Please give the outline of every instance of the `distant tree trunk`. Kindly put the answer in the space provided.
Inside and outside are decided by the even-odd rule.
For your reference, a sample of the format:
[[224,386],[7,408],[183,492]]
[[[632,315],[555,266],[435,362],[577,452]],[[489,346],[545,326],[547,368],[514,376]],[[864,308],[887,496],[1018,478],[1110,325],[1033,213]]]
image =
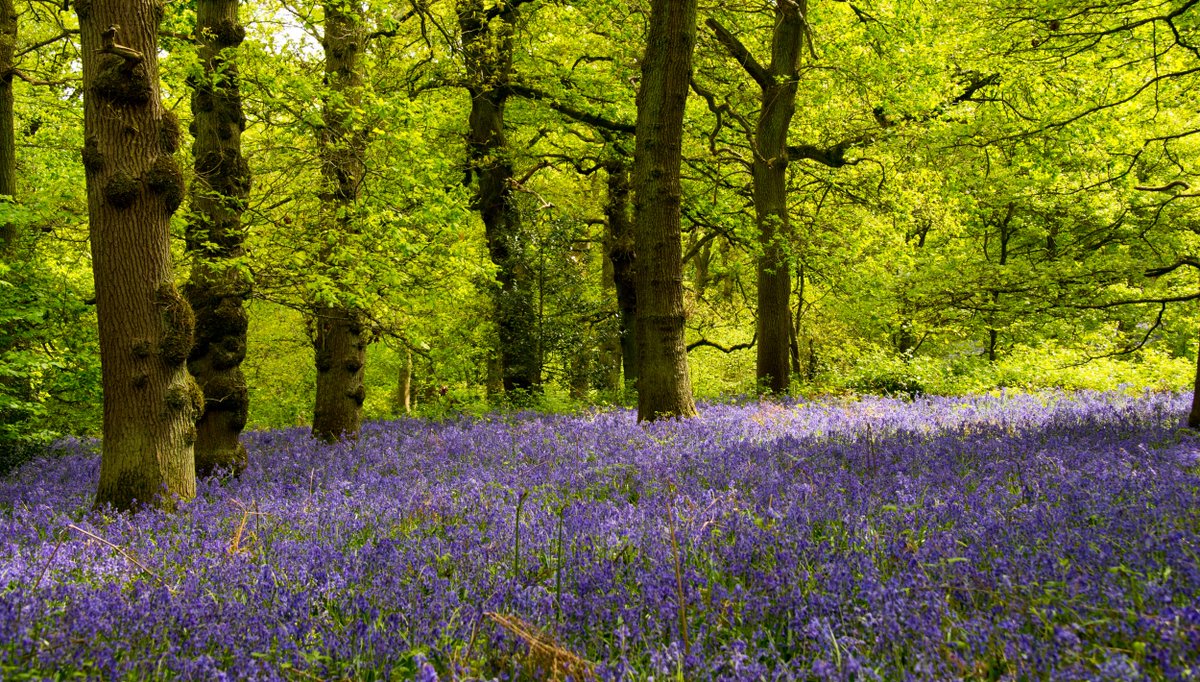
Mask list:
[[607,180],[607,194],[605,206],[605,214],[608,231],[608,256],[611,266],[618,307],[618,325],[622,367],[624,375],[624,390],[628,396],[636,393],[638,372],[636,330],[637,299],[636,280],[636,262],[633,225],[629,215],[630,182],[628,165],[625,159],[615,156],[606,162]]
[[239,0],[196,0],[196,39],[204,75],[192,80],[194,178],[191,193],[192,219],[188,224],[187,247],[195,262],[184,291],[196,315],[195,342],[187,366],[204,392],[205,410],[197,425],[195,452],[197,476],[207,476],[223,468],[239,474],[247,465],[247,454],[239,438],[248,417],[248,390],[241,366],[246,354],[248,318],[243,304],[250,291],[250,282],[231,262],[244,256],[244,231],[240,220],[250,189],[250,171],[241,151],[241,135],[246,123],[242,108],[237,66],[230,58],[246,35],[238,16]]
[[790,297],[791,271],[787,242],[790,235],[790,219],[787,199],[788,133],[794,112],[797,93],[799,60],[805,34],[806,0],[780,0],[775,3],[775,24],[770,65],[764,69],[735,36],[711,18],[708,23],[727,50],[743,65],[761,88],[761,107],[755,133],[752,171],[754,204],[759,232],[757,350],[756,376],[759,389],[774,394],[785,394],[790,388],[789,344],[791,325]]
[[[15,51],[18,34],[18,17],[12,0],[0,0],[0,200],[14,201],[17,192],[16,183],[13,82],[15,65]],[[8,222],[0,222],[0,258],[5,259],[14,252],[17,240],[16,226]]]
[[[361,4],[356,0],[328,0],[324,3],[325,19],[323,45],[325,56],[325,82],[330,92],[325,97],[320,145],[323,182],[321,219],[323,230],[342,235],[350,235],[358,229],[354,218],[365,172],[366,137],[356,116],[362,102],[363,79],[359,62],[365,39],[365,19]],[[352,305],[339,301],[318,303],[314,310],[314,344],[317,381],[312,432],[315,437],[330,442],[346,437],[355,437],[361,427],[363,403],[365,399],[364,372],[366,343],[363,312]],[[337,260],[327,250],[321,257],[327,267],[339,267]]]
[[393,413],[406,415],[411,413],[412,380],[413,376],[413,360],[411,348],[405,347],[402,352],[402,359],[395,396]]
[[494,306],[499,339],[499,358],[502,383],[506,392],[540,390],[541,382],[535,289],[518,211],[515,205],[512,188],[514,172],[505,138],[504,113],[509,94],[513,50],[512,33],[519,3],[502,3],[491,9],[485,9],[483,0],[459,0],[457,11],[468,75],[467,89],[471,97],[467,142],[471,168],[478,182],[473,205],[483,220],[490,258],[497,268],[497,287]]
[[696,0],[653,0],[638,98],[634,171],[635,252],[637,256],[637,268],[638,420],[693,416],[697,413],[692,396],[684,334],[683,276],[681,242],[681,212],[682,192],[680,178],[683,120],[692,69],[692,57],[696,36]]
[[[1014,202],[1009,202],[1004,217],[997,223],[1000,249],[998,256],[998,265],[1002,267],[1006,266],[1009,258],[1009,244],[1014,232],[1011,226],[1011,222],[1014,214],[1015,206]],[[994,328],[988,328],[987,356],[990,363],[995,363],[998,356],[999,331]],[[999,290],[993,290],[991,296],[993,306],[998,309],[1001,296]]]
[[193,446],[196,436],[194,421],[203,408],[204,397],[184,366],[193,344],[193,313],[173,284],[168,231],[170,217],[181,203],[185,189],[181,172],[173,157],[179,143],[177,124],[160,104],[157,35],[162,6],[155,0],[92,0],[75,4],[80,23],[85,115],[85,144],[82,155],[86,173],[90,235],[96,293],[104,395],[102,459],[96,505],[128,509],[150,502],[171,506],[176,498],[192,498],[195,493]]
[[1197,359],[1191,408],[1187,420],[1187,424],[1189,428],[1197,429],[1200,428],[1200,346],[1197,347]]

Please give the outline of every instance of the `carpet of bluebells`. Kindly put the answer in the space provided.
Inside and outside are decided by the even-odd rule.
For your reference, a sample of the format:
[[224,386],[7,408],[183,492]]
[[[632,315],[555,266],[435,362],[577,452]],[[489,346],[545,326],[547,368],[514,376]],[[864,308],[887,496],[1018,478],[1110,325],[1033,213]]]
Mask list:
[[324,446],[299,429],[248,435],[252,467],[238,480],[201,482],[198,497],[172,514],[150,511],[131,516],[89,510],[99,466],[94,444],[71,442],[0,481],[0,679],[500,679],[705,680],[1190,679],[1200,675],[1200,436],[1179,427],[1187,400],[1171,394],[1051,394],[902,401],[874,398],[798,404],[760,403],[706,406],[699,419],[640,425],[625,411],[566,416],[522,414],[432,422],[413,419],[368,425],[358,442]]

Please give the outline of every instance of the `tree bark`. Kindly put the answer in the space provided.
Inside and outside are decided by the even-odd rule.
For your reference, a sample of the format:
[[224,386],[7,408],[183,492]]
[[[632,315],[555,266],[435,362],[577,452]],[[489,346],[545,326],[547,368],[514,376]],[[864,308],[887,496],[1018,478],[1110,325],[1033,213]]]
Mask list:
[[735,37],[713,20],[709,21],[719,40],[759,84],[761,91],[761,105],[754,138],[754,155],[752,167],[753,194],[759,238],[757,303],[758,307],[756,377],[759,390],[775,394],[787,393],[790,386],[789,346],[791,325],[791,260],[788,247],[791,225],[787,202],[788,133],[794,113],[797,93],[799,60],[805,34],[804,16],[807,11],[807,0],[780,0],[775,3],[775,26],[771,44],[772,52],[770,66],[764,69]]
[[197,0],[195,36],[204,75],[192,80],[194,178],[191,193],[192,219],[188,224],[187,247],[195,262],[184,291],[196,315],[195,343],[187,365],[205,395],[204,412],[198,422],[195,455],[197,476],[209,476],[221,469],[240,473],[247,465],[247,453],[239,438],[248,418],[248,390],[241,366],[246,354],[248,319],[244,305],[252,284],[233,263],[244,256],[244,233],[241,218],[250,190],[250,171],[241,151],[241,135],[245,127],[237,65],[230,59],[246,35],[238,16],[239,0]]
[[683,295],[681,220],[682,191],[680,179],[683,121],[692,70],[692,57],[696,36],[696,0],[653,0],[639,92],[634,173],[635,251],[637,255],[637,275],[638,420],[695,416],[684,335],[685,314]]
[[[325,96],[320,148],[324,186],[321,196],[322,231],[348,236],[358,229],[354,217],[365,172],[366,137],[354,113],[362,104],[363,78],[359,62],[366,38],[362,6],[355,0],[327,0],[324,5],[325,17],[323,44],[325,56],[325,80],[330,93]],[[353,305],[338,301],[319,303],[314,310],[314,344],[317,381],[312,432],[314,436],[328,442],[356,436],[361,426],[363,404],[365,399],[364,372],[366,343],[363,312]],[[322,263],[327,267],[337,267],[331,254],[326,249],[322,254]]]
[[96,504],[125,510],[146,504],[172,505],[176,498],[190,499],[195,493],[193,446],[196,436],[194,421],[203,407],[203,396],[184,366],[193,342],[193,311],[173,285],[168,234],[169,218],[183,199],[183,175],[172,157],[178,146],[177,125],[160,103],[157,34],[162,9],[155,0],[85,0],[74,3],[80,20],[85,116],[84,164],[86,172],[90,236],[96,293],[104,396],[102,459]]
[[478,211],[484,224],[490,258],[497,268],[494,307],[498,331],[500,371],[504,392],[541,390],[541,373],[533,269],[528,262],[520,218],[513,196],[514,169],[506,143],[504,118],[511,76],[513,47],[512,34],[519,3],[503,3],[492,10],[485,10],[483,0],[460,0],[457,8],[471,99],[467,139],[471,171],[478,181],[472,208]]
[[624,158],[615,157],[608,160],[605,165],[607,176],[607,191],[605,214],[608,231],[608,257],[612,267],[612,279],[615,289],[618,308],[618,330],[625,391],[626,395],[634,395],[637,389],[638,372],[636,330],[637,301],[635,240],[633,226],[629,213],[630,182],[628,165]]
[[[13,0],[0,0],[0,200],[14,201],[17,192],[16,183],[13,82],[15,65],[15,52],[18,35],[18,19]],[[18,235],[15,224],[4,221],[0,223],[0,258],[7,259],[15,250]]]

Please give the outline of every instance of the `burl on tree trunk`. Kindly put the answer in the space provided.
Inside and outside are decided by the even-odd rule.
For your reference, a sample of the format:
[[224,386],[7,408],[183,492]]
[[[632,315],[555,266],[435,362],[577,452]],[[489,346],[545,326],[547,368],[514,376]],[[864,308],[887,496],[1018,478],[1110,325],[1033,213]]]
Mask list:
[[[366,135],[357,112],[362,103],[364,82],[361,70],[361,56],[365,41],[365,20],[361,4],[342,0],[328,0],[324,4],[325,13],[324,42],[326,83],[332,93],[325,98],[320,142],[323,182],[321,217],[323,230],[344,235],[354,235],[359,228],[355,215],[365,172]],[[312,432],[314,436],[329,442],[357,435],[361,425],[365,390],[363,382],[366,344],[363,311],[352,304],[335,302],[314,306],[312,322],[315,326],[313,337],[317,379]],[[320,259],[325,267],[336,267],[335,259],[327,249],[322,251]]]
[[156,41],[163,6],[154,0],[79,0],[74,4],[80,21],[85,112],[84,164],[86,172],[90,235],[96,293],[104,395],[102,459],[96,505],[126,509],[153,503],[169,506],[178,498],[192,498],[195,493],[193,446],[196,436],[194,421],[203,408],[203,396],[184,366],[193,344],[193,313],[173,284],[168,235],[169,218],[184,198],[183,176],[173,157],[179,146],[178,124],[160,102]]
[[241,135],[245,127],[236,63],[231,58],[246,34],[238,19],[238,0],[197,0],[196,42],[204,74],[190,79],[192,89],[194,175],[191,198],[192,216],[187,229],[187,248],[195,261],[185,293],[196,314],[195,342],[187,366],[204,393],[205,410],[197,424],[195,455],[197,475],[205,477],[223,469],[238,474],[247,466],[247,454],[239,439],[248,415],[248,390],[241,366],[246,354],[248,318],[243,304],[250,291],[250,281],[234,263],[244,255],[244,231],[240,220],[250,191],[250,171],[241,151]]
[[640,369],[638,373],[638,420],[650,420],[673,416],[695,416],[684,336],[685,314],[683,292],[681,221],[682,190],[680,180],[683,118],[691,76],[692,54],[696,37],[696,0],[653,0],[639,92],[634,170],[635,250],[637,257],[637,315],[636,334]]
[[517,16],[517,3],[501,4],[494,13],[485,9],[483,0],[461,0],[457,10],[468,80],[467,88],[471,98],[467,137],[470,168],[478,183],[473,205],[483,221],[490,257],[497,270],[497,285],[493,293],[501,379],[505,393],[537,391],[541,389],[541,367],[533,282],[522,235],[522,225],[513,194],[514,171],[506,144],[504,115],[509,93],[513,49],[512,32]]

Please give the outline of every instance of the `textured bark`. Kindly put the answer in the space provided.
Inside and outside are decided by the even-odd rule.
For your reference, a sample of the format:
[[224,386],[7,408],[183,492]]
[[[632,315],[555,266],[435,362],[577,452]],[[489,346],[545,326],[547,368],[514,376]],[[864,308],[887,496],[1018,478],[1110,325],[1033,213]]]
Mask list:
[[85,112],[85,145],[82,156],[86,171],[90,236],[98,314],[104,400],[102,458],[96,504],[125,509],[152,503],[170,506],[176,498],[193,498],[195,491],[193,444],[196,436],[194,421],[202,409],[203,397],[184,366],[192,345],[193,318],[191,309],[173,285],[168,234],[169,218],[183,198],[183,179],[164,134],[173,124],[160,102],[156,40],[162,7],[154,0],[92,0],[74,3],[80,20]]
[[619,339],[625,392],[631,396],[636,390],[638,373],[636,331],[637,298],[636,281],[636,263],[633,225],[629,215],[630,187],[629,169],[625,160],[618,157],[606,162],[607,180],[607,193],[605,211],[608,233],[608,256],[612,269],[612,279],[615,289],[618,308]]
[[187,247],[195,262],[184,292],[196,315],[195,342],[187,366],[204,393],[205,409],[197,425],[195,452],[197,476],[208,476],[221,469],[240,473],[247,464],[246,451],[239,438],[248,417],[248,390],[241,366],[246,354],[248,318],[243,304],[250,291],[250,281],[229,263],[244,256],[244,233],[241,218],[250,189],[250,173],[241,151],[241,135],[247,122],[243,113],[237,67],[231,58],[246,34],[238,19],[239,0],[197,0],[196,41],[204,75],[192,81],[194,179],[191,194],[192,219],[188,224]]
[[[361,4],[354,0],[330,0],[325,3],[324,47],[326,84],[330,91],[324,103],[324,126],[321,133],[321,157],[324,186],[322,194],[322,230],[347,235],[357,229],[353,216],[360,196],[365,167],[366,135],[355,122],[355,109],[362,105],[363,78],[359,61],[366,38]],[[314,312],[314,344],[317,378],[312,435],[329,442],[357,435],[362,422],[362,406],[365,399],[364,372],[366,342],[361,311],[351,305],[339,304],[317,306]],[[332,257],[325,251],[321,260],[328,266]]]
[[753,194],[759,238],[757,303],[758,307],[756,376],[759,389],[774,394],[786,393],[790,387],[791,274],[790,257],[787,245],[790,234],[790,219],[787,200],[788,132],[794,113],[797,93],[799,60],[805,33],[804,15],[807,11],[807,0],[779,0],[775,4],[775,26],[771,44],[772,50],[771,61],[767,68],[762,68],[734,36],[712,20],[708,24],[716,31],[718,38],[759,84],[761,91],[761,105],[754,138]]
[[498,331],[500,372],[504,391],[538,391],[541,386],[541,369],[533,272],[525,252],[521,221],[513,196],[514,171],[505,139],[505,109],[509,95],[513,51],[512,32],[517,16],[517,3],[502,4],[491,10],[485,9],[483,0],[460,0],[457,9],[468,77],[467,89],[471,97],[467,139],[471,171],[478,181],[472,208],[478,211],[484,224],[490,258],[497,269],[497,285],[494,295],[495,319]]
[[638,416],[639,421],[675,416],[684,417],[697,414],[692,396],[684,334],[683,276],[681,243],[681,209],[682,193],[680,179],[683,121],[692,67],[692,57],[696,36],[696,0],[653,0],[639,92],[634,173],[635,251],[637,255],[637,270]]
[[[6,196],[13,201],[16,195],[16,184],[13,81],[14,75],[14,55],[18,34],[18,20],[13,0],[0,0],[0,197]],[[5,258],[14,252],[17,239],[16,225],[6,222],[0,222],[0,258]]]

